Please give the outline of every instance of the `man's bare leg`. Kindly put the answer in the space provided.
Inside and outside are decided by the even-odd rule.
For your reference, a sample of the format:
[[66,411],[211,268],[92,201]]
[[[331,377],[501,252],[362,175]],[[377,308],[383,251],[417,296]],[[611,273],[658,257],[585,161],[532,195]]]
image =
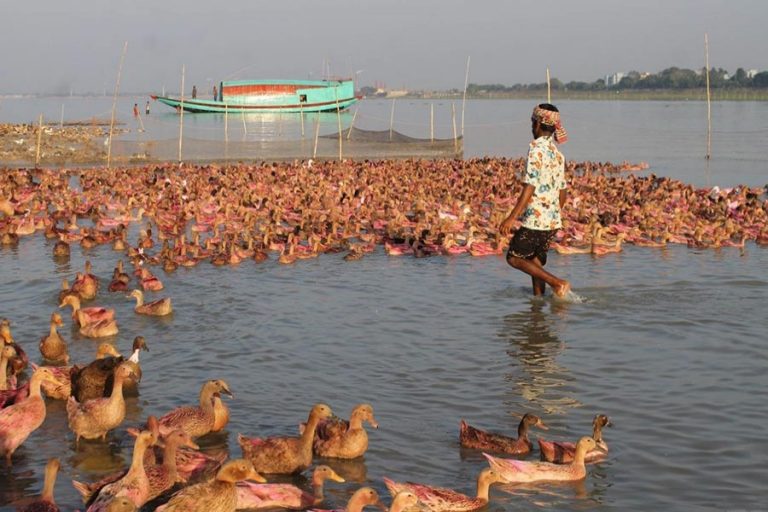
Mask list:
[[559,297],[564,297],[570,290],[570,283],[566,280],[561,279],[548,272],[542,267],[531,260],[528,260],[514,256],[508,256],[507,261],[511,266],[524,272],[533,278],[538,279],[551,286],[555,295]]
[[[531,279],[532,279],[533,295],[536,296],[543,296],[545,293],[546,285],[545,281],[536,277],[532,276]],[[530,261],[543,269],[543,266],[538,258],[534,256]]]

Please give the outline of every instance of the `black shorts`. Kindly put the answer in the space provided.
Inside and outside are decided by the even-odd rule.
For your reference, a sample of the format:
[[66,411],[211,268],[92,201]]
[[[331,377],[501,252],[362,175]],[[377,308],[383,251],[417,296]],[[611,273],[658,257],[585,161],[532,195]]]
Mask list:
[[507,258],[513,257],[517,257],[529,260],[537,258],[542,265],[545,265],[547,260],[547,254],[550,244],[555,237],[557,230],[534,230],[524,227],[520,227],[515,233],[510,243],[507,253]]

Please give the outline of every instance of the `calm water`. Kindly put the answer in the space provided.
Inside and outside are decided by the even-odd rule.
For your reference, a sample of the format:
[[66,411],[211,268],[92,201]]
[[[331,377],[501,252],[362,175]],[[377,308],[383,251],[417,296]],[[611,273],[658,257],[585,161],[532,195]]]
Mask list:
[[[459,449],[457,434],[460,418],[490,430],[514,433],[521,413],[539,413],[551,427],[546,438],[574,439],[591,432],[591,419],[596,412],[610,415],[615,425],[604,433],[612,451],[607,462],[590,467],[587,479],[578,485],[544,485],[536,488],[494,487],[489,510],[765,510],[768,453],[763,435],[768,418],[767,348],[768,251],[749,245],[746,250],[697,251],[675,245],[663,250],[628,246],[623,253],[604,257],[549,255],[552,272],[570,278],[585,303],[571,304],[530,298],[527,280],[498,257],[413,259],[388,257],[381,250],[356,262],[345,262],[336,254],[287,266],[246,262],[232,269],[203,264],[168,275],[157,271],[167,288],[155,296],[173,296],[176,313],[166,320],[138,317],[123,294],[102,293],[95,302],[116,309],[120,332],[115,342],[124,354],[137,334],[144,335],[152,352],[142,354],[141,398],[129,400],[127,426],[180,405],[196,403],[200,383],[209,378],[226,378],[235,394],[229,428],[203,443],[208,450],[228,449],[239,457],[236,435],[292,434],[315,402],[325,401],[342,417],[358,402],[372,402],[381,428],[370,433],[371,446],[363,461],[334,465],[350,483],[328,485],[328,505],[340,505],[364,482],[387,494],[380,478],[409,479],[473,492],[476,475],[486,465],[478,453]],[[663,161],[667,175],[686,177],[702,168],[699,133],[674,130],[679,118],[666,120],[658,130],[655,116],[637,117],[643,109],[701,108],[692,104],[572,104],[571,142],[564,149],[569,158]],[[36,361],[38,340],[47,333],[61,278],[74,276],[88,256],[105,285],[118,256],[107,246],[84,253],[76,247],[68,264],[57,264],[51,259],[52,244],[41,236],[23,239],[17,248],[0,250],[0,315],[12,319],[14,335]],[[44,461],[55,455],[64,463],[56,488],[56,498],[66,511],[81,505],[69,480],[92,480],[128,463],[132,442],[122,430],[109,435],[110,443],[86,442],[75,450],[62,402],[49,401],[47,422],[18,450],[12,470],[0,465],[0,505],[40,491]],[[490,140],[469,137],[492,128],[470,127],[492,103],[477,102],[467,117],[467,144],[479,152],[519,154],[527,141],[525,130],[516,123],[498,129]],[[744,153],[721,183],[765,182],[765,162],[753,135],[740,142]],[[764,105],[722,104],[734,116],[733,124],[757,129],[764,120]],[[91,361],[97,343],[64,328],[73,361]],[[526,102],[497,102],[514,115],[528,115]],[[715,158],[713,176],[732,168]],[[610,119],[628,132],[608,128]],[[679,151],[662,142],[673,139]]]
[[[764,152],[768,135],[768,102],[715,102],[712,106],[712,159],[706,161],[706,104],[702,102],[648,102],[564,101],[558,103],[571,139],[563,149],[567,158],[576,160],[649,162],[651,172],[703,186],[717,185],[724,187],[737,185],[762,186],[768,184],[768,172]],[[534,102],[527,100],[469,100],[466,105],[464,128],[466,157],[487,156],[523,156],[530,136],[530,112]],[[62,105],[65,119],[110,119],[112,98],[80,98],[0,99],[0,122],[34,122],[41,113],[52,123],[60,122]],[[153,100],[151,115],[143,116],[143,107],[148,97],[119,98],[117,117],[129,131],[123,138],[129,140],[179,140],[179,118],[171,109]],[[396,100],[394,110],[394,129],[407,135],[424,138],[430,138],[430,111],[434,108],[434,133],[436,138],[453,138],[453,126],[450,101]],[[301,140],[300,115],[253,114],[244,116],[232,115],[227,118],[227,136],[232,141]],[[389,130],[392,113],[392,100],[363,100],[341,116],[342,127],[349,127],[357,108],[354,126],[372,130]],[[224,115],[184,115],[184,137],[190,147],[198,140],[223,140],[225,127]],[[338,122],[336,114],[319,114],[320,134],[336,133]],[[306,139],[312,140],[317,115],[306,115],[304,126]],[[142,108],[142,125],[131,115],[134,102]],[[461,101],[456,103],[456,130],[461,134]],[[210,154],[210,158],[222,158],[223,153]],[[305,144],[307,155],[311,155],[311,144]]]

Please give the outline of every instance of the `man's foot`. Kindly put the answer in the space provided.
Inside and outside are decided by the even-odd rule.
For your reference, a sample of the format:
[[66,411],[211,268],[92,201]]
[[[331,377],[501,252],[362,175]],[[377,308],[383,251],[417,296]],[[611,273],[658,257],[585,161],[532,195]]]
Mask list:
[[563,280],[561,284],[553,288],[554,295],[558,297],[563,298],[570,292],[571,288],[570,284],[567,280]]

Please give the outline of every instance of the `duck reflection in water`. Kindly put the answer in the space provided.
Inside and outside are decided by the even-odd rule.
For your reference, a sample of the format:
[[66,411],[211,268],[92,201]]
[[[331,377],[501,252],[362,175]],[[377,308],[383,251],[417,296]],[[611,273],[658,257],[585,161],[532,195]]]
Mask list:
[[[506,353],[512,358],[513,368],[506,379],[517,384],[520,394],[525,401],[521,408],[528,410],[531,404],[535,404],[547,414],[564,414],[570,409],[582,405],[576,399],[566,393],[569,379],[569,370],[557,364],[556,359],[565,348],[565,344],[557,335],[557,326],[567,315],[570,304],[562,301],[550,301],[539,298],[532,298],[529,309],[507,315],[503,319],[502,328],[499,333],[500,338],[508,340],[510,347]],[[519,396],[516,390],[515,399]]]

